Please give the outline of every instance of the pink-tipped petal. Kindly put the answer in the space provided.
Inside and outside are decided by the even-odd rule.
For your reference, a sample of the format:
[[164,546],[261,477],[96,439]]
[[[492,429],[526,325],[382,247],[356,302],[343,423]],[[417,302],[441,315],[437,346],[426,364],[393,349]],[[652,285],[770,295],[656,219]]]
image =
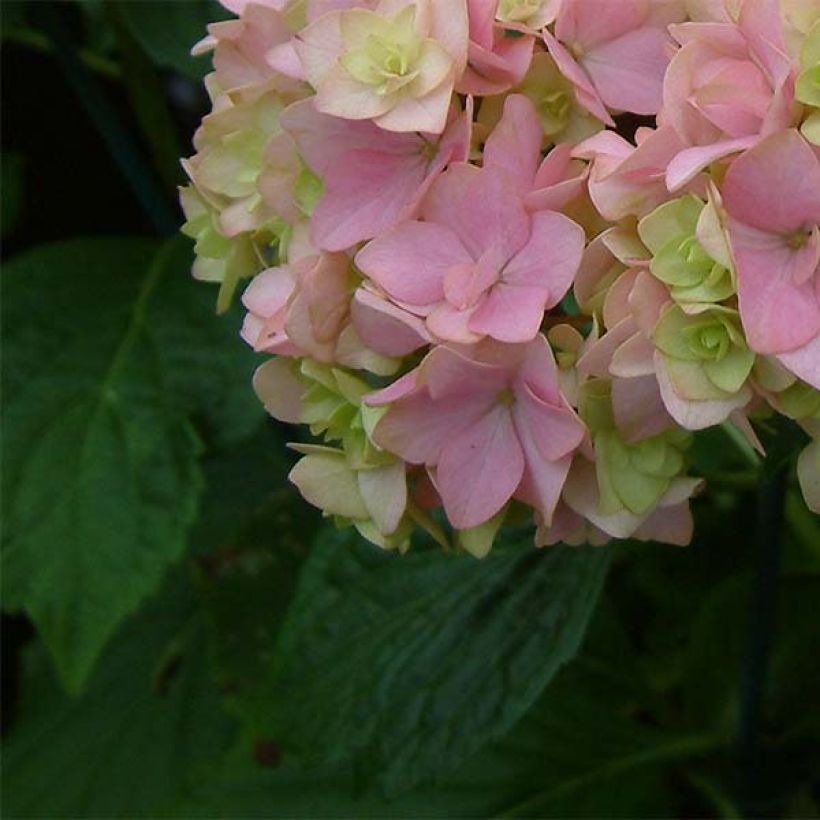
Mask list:
[[356,255],[356,265],[366,275],[396,299],[413,305],[432,305],[444,299],[444,275],[452,265],[460,263],[472,263],[472,258],[456,235],[446,227],[432,222],[413,222],[402,223],[369,243]]
[[493,517],[510,499],[521,481],[524,470],[524,456],[517,438],[509,410],[503,406],[497,406],[462,432],[453,436],[443,452],[437,466],[437,483],[448,518],[455,528],[464,529],[477,526]]

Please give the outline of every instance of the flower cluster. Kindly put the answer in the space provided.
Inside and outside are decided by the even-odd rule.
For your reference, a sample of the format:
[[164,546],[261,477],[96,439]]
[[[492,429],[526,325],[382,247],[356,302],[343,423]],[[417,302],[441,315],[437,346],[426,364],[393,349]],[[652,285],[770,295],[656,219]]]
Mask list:
[[306,499],[382,547],[405,549],[416,525],[442,540],[441,508],[461,547],[483,556],[503,521],[535,516],[538,543],[596,543],[627,537],[685,544],[693,534],[689,500],[703,482],[686,474],[692,432],[724,423],[760,448],[752,422],[775,412],[796,420],[814,440],[799,457],[798,475],[810,508],[820,510],[820,9],[818,0],[221,0],[236,18],[212,24],[194,53],[212,52],[214,68],[206,82],[213,106],[195,135],[195,155],[183,163],[192,182],[182,191],[186,233],[196,240],[195,276],[219,283],[218,308],[227,308],[243,278],[244,341],[270,355],[255,374],[254,387],[270,414],[285,422],[308,425],[315,443],[293,445],[303,455],[290,476]]

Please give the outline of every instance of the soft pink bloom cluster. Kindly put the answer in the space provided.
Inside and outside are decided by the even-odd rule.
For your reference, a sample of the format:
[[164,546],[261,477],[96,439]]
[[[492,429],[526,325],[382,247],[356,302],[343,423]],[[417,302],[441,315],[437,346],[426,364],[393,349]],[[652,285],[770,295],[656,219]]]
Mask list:
[[445,540],[435,510],[442,509],[460,547],[483,556],[503,522],[535,517],[538,543],[596,543],[627,537],[686,544],[693,534],[689,501],[703,482],[686,474],[691,431],[727,424],[760,450],[753,425],[775,412],[796,420],[813,439],[799,459],[798,474],[808,505],[820,512],[820,8],[819,0],[221,0],[236,18],[213,24],[194,53],[212,52],[214,71],[206,80],[214,107],[197,132],[182,199],[197,252],[195,276],[220,283],[219,307],[225,309],[243,278],[244,341],[271,357],[257,370],[255,388],[272,416],[308,427],[318,443],[293,445],[303,456],[290,476],[307,499],[383,547],[405,549],[416,525]]

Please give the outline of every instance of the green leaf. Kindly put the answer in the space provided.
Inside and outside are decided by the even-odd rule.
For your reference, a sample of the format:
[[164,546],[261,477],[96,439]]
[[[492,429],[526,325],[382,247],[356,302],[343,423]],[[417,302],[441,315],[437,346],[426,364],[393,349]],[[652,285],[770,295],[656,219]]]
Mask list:
[[3,480],[5,507],[2,560],[4,607],[26,610],[37,626],[68,688],[78,691],[117,624],[160,584],[167,569],[183,553],[201,485],[198,457],[201,447],[190,417],[208,434],[208,427],[244,433],[259,412],[248,385],[251,361],[230,326],[213,317],[209,290],[188,279],[189,251],[181,242],[160,247],[155,241],[132,239],[61,242],[33,250],[6,265],[3,278],[4,382],[5,406]]
[[609,562],[609,550],[555,548],[544,551],[534,550],[529,532],[514,544],[497,549],[485,560],[433,550],[402,556],[382,553],[348,536],[321,541],[305,568],[298,592],[284,625],[273,665],[269,706],[256,722],[310,763],[336,763],[355,758],[391,793],[451,768],[487,742],[504,734],[529,708],[561,665],[575,654],[595,604]]
[[473,755],[434,785],[421,787],[392,800],[364,791],[352,765],[306,771],[290,760],[277,758],[275,745],[258,740],[247,747],[234,749],[219,772],[202,784],[177,809],[176,816],[309,817],[478,817],[503,816],[557,817],[678,817],[666,780],[670,771],[719,748],[722,741],[714,736],[669,734],[648,724],[644,710],[646,685],[631,658],[630,648],[611,607],[600,608],[583,651],[559,673],[534,706],[507,736]]
[[319,513],[305,502],[286,477],[296,459],[286,445],[284,426],[267,417],[257,427],[252,435],[208,455],[202,462],[205,484],[200,514],[191,534],[190,542],[195,556],[230,551],[248,543],[276,550],[282,532],[299,533],[306,546],[312,544],[315,522],[319,520]]
[[293,456],[286,448],[279,427],[269,419],[254,436],[226,453],[220,453],[205,462],[207,486],[200,517],[191,537],[196,557],[198,589],[210,624],[211,649],[217,676],[229,696],[230,706],[239,714],[265,708],[269,697],[265,678],[279,627],[292,597],[301,566],[308,555],[322,517],[307,505],[286,478]]
[[230,16],[215,0],[151,0],[151,2],[129,2],[121,4],[124,18],[134,36],[152,59],[161,67],[174,69],[195,79],[201,78],[210,68],[209,58],[195,58],[190,55],[191,47],[206,35],[206,26],[210,23],[225,19]]
[[201,780],[211,761],[219,760],[230,738],[232,726],[220,708],[220,696],[208,677],[203,624],[193,609],[189,585],[172,584],[162,598],[124,628],[102,659],[83,696],[73,700],[62,692],[39,645],[26,650],[18,718],[4,745],[3,786],[4,815],[10,817],[167,817],[167,807],[177,802],[191,784]]

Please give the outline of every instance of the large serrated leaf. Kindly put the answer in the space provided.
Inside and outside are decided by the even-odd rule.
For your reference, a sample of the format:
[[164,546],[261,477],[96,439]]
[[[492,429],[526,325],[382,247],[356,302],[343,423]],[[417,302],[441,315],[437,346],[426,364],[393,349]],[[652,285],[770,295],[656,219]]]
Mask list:
[[3,815],[10,817],[169,817],[168,810],[222,753],[233,729],[222,711],[218,692],[209,678],[203,620],[195,609],[188,584],[174,581],[158,601],[154,601],[119,633],[89,682],[88,690],[76,700],[62,692],[38,644],[26,651],[17,721],[3,747]]
[[292,761],[261,754],[259,744],[234,749],[216,776],[196,788],[175,814],[193,818],[217,816],[266,817],[446,818],[459,817],[677,817],[666,781],[672,769],[680,781],[683,767],[718,748],[715,736],[672,733],[657,728],[646,714],[647,690],[639,665],[633,663],[629,642],[612,607],[600,606],[582,652],[560,671],[540,698],[508,735],[472,756],[434,785],[426,784],[392,800],[365,789],[350,763],[316,772],[302,769]]
[[515,544],[496,549],[485,561],[435,550],[402,556],[383,554],[349,536],[319,543],[303,573],[300,590],[284,624],[273,667],[270,699],[272,714],[259,714],[259,724],[270,726],[271,734],[310,763],[327,764],[356,759],[390,794],[448,770],[489,741],[504,734],[532,704],[561,665],[576,653],[599,592],[611,554],[606,550],[557,548],[538,552],[527,535]]
[[148,239],[76,240],[33,250],[6,265],[3,276],[4,383],[3,476],[4,510],[3,591],[5,607],[29,612],[56,661],[65,685],[79,690],[100,651],[121,620],[158,587],[169,565],[182,554],[200,490],[199,443],[191,419],[208,432],[232,419],[234,433],[243,432],[258,421],[258,409],[247,385],[252,363],[234,336],[235,327],[217,322],[210,306],[212,291],[188,280],[189,252],[184,242],[161,245]]

